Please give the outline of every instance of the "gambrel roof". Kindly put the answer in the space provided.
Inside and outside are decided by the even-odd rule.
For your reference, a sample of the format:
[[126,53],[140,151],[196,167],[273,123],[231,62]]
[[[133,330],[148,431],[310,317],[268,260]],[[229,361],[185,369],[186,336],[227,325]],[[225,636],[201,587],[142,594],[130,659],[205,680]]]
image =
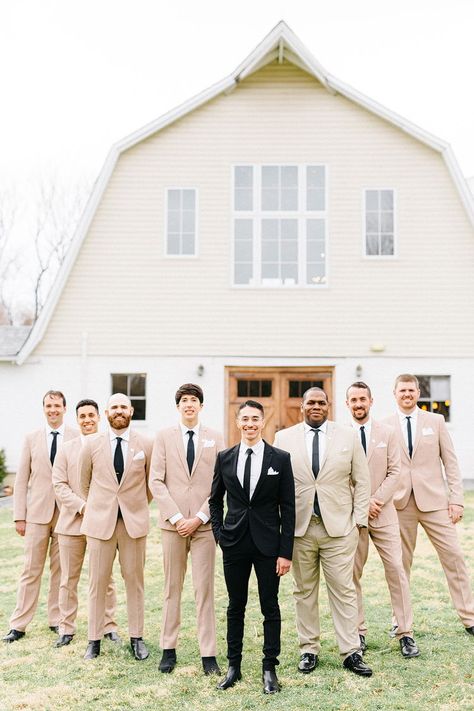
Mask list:
[[[45,305],[26,342],[16,357],[8,359],[20,364],[24,362],[41,340],[61,294],[103,194],[119,157],[125,151],[220,95],[232,91],[242,80],[271,62],[290,62],[316,78],[329,93],[341,95],[390,123],[442,155],[470,220],[474,225],[474,199],[462,174],[449,144],[431,134],[357,91],[333,76],[317,61],[285,22],[281,21],[275,27],[229,76],[118,142],[111,149],[93,190],[76,232],[73,242]],[[0,356],[0,361],[8,358]]]

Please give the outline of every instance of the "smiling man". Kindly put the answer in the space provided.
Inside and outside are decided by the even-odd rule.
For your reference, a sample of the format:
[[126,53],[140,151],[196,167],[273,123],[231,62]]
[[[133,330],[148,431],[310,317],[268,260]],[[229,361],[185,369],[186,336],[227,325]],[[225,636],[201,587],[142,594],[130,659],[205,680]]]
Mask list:
[[174,395],[180,421],[178,425],[158,432],[154,444],[149,485],[159,509],[164,572],[164,596],[160,642],[163,652],[159,668],[162,673],[171,673],[177,662],[176,650],[181,619],[181,596],[187,565],[188,555],[191,554],[193,583],[196,603],[198,638],[204,674],[220,673],[216,658],[216,642],[214,596],[214,569],[216,548],[211,528],[208,500],[217,452],[224,448],[224,441],[221,433],[200,424],[199,418],[204,402],[203,390],[197,385],[188,383],[181,386]]
[[[232,687],[241,677],[241,667],[245,611],[247,602],[249,577],[253,565],[257,577],[260,605],[264,617],[262,677],[264,694],[279,693],[280,687],[275,671],[280,651],[281,618],[278,600],[279,581],[290,569],[292,556],[295,514],[293,474],[289,454],[271,446],[261,439],[265,424],[263,407],[259,402],[248,400],[240,405],[236,422],[241,435],[241,443],[218,454],[209,504],[214,535],[222,549],[225,580],[229,598],[227,613],[227,655],[229,663],[227,674],[216,688],[223,690]],[[224,521],[224,495],[227,499],[227,513]]]
[[293,564],[294,594],[300,651],[299,671],[306,674],[313,672],[317,665],[320,648],[319,600],[320,566],[323,570],[337,640],[344,667],[354,673],[363,676],[371,676],[372,671],[362,660],[357,622],[357,601],[353,578],[353,563],[359,537],[358,528],[367,528],[370,491],[370,480],[366,457],[356,434],[351,428],[338,425],[328,420],[329,404],[326,393],[321,388],[311,388],[304,393],[301,408],[305,422],[276,433],[275,444],[290,453],[294,473],[296,494],[296,519]]
[[47,425],[27,435],[23,448],[15,480],[14,499],[14,517],[16,532],[25,538],[25,561],[17,592],[17,604],[10,621],[10,631],[2,640],[9,643],[16,641],[25,635],[25,628],[33,618],[38,601],[43,571],[49,546],[50,566],[50,583],[48,597],[48,623],[51,630],[57,632],[59,620],[59,608],[58,601],[60,578],[60,569],[58,539],[54,530],[58,517],[58,508],[56,504],[52,481],[52,468],[56,455],[65,441],[78,437],[79,432],[65,425],[66,399],[61,391],[49,390],[43,398],[43,411]]

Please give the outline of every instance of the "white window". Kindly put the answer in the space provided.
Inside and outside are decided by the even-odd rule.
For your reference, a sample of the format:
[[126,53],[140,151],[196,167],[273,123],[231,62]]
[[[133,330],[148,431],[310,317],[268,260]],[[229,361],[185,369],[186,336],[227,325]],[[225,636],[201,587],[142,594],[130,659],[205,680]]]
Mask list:
[[318,286],[326,284],[326,168],[321,165],[240,165],[234,167],[234,212],[233,229],[234,247],[233,282],[239,286]]
[[417,375],[420,388],[420,398],[418,403],[421,409],[443,415],[446,421],[449,422],[450,418],[451,395],[450,394],[450,376],[432,375]]
[[146,420],[146,373],[115,373],[111,375],[111,394],[122,393],[128,396],[134,409],[133,420]]
[[197,193],[196,189],[184,188],[167,189],[166,254],[170,256],[196,256],[197,218]]
[[365,256],[394,256],[395,252],[394,243],[395,226],[394,221],[394,191],[391,189],[367,189],[365,192]]

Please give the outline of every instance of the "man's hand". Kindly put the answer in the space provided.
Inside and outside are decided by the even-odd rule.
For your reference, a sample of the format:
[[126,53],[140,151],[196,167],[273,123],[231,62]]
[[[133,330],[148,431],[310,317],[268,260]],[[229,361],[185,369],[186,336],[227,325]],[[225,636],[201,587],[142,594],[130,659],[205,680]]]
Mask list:
[[377,518],[383,508],[384,502],[371,497],[369,505],[369,514],[368,512],[369,519]]
[[291,567],[291,560],[286,559],[282,557],[278,557],[276,563],[276,571],[277,575],[281,577],[282,576],[289,572],[289,571]]
[[19,520],[15,522],[16,533],[17,532],[20,536],[24,537],[25,536],[26,526],[26,521],[24,520]]
[[448,504],[448,514],[453,524],[458,523],[463,517],[464,507],[459,505],[453,504]]
[[176,528],[180,536],[185,537],[192,536],[199,527],[203,523],[201,519],[197,516],[189,519],[182,518],[176,522]]

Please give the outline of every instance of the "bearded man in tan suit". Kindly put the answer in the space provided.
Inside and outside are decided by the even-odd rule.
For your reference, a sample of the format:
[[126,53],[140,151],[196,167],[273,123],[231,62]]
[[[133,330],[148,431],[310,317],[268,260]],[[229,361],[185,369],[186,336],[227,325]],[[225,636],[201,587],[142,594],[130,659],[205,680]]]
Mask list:
[[[60,647],[70,644],[76,631],[76,620],[78,608],[78,597],[77,590],[86,548],[86,537],[80,531],[86,502],[80,495],[78,466],[82,444],[86,436],[97,433],[100,419],[98,405],[94,400],[82,399],[76,406],[76,417],[80,432],[80,437],[66,443],[57,454],[53,468],[52,478],[57,502],[60,510],[55,532],[58,536],[61,573],[61,579],[59,591],[59,635],[54,647]],[[105,614],[104,637],[116,643],[120,642],[114,617],[116,608],[115,587],[112,578],[108,588]]]
[[370,415],[373,400],[369,386],[361,380],[352,384],[346,391],[346,403],[353,418],[352,424],[359,437],[368,461],[371,480],[371,495],[369,507],[369,527],[359,531],[359,539],[354,564],[354,583],[357,591],[359,632],[362,652],[366,650],[366,628],[360,580],[368,557],[369,537],[371,538],[382,561],[389,590],[393,610],[399,623],[397,634],[402,656],[406,658],[419,656],[419,650],[413,638],[413,616],[408,579],[403,567],[401,545],[397,514],[392,500],[399,482],[400,472],[400,451],[395,432],[391,426],[374,421]]
[[179,425],[158,432],[154,444],[150,477],[150,488],[158,505],[161,534],[165,582],[161,637],[160,642],[163,652],[159,668],[163,673],[170,673],[176,665],[176,649],[181,619],[181,597],[189,553],[191,558],[197,617],[198,638],[203,668],[206,675],[220,672],[216,659],[216,640],[214,598],[214,573],[216,546],[211,526],[208,499],[210,493],[217,453],[224,448],[223,436],[219,433],[199,423],[199,416],[203,406],[203,390],[197,385],[189,383],[181,386],[175,394],[175,401],[180,417]]
[[328,421],[329,404],[326,393],[321,388],[312,388],[304,393],[301,408],[305,422],[277,432],[274,445],[290,453],[295,482],[296,510],[295,540],[293,554],[294,594],[299,642],[301,655],[298,670],[303,673],[310,673],[316,668],[320,649],[319,594],[320,564],[323,569],[336,636],[344,667],[356,674],[369,677],[373,672],[362,660],[357,623],[357,601],[353,578],[353,564],[360,528],[367,527],[370,492],[370,478],[366,458],[354,429]]
[[401,451],[401,474],[400,483],[394,498],[394,503],[397,510],[402,544],[403,562],[406,573],[409,579],[416,543],[418,523],[422,525],[428,537],[436,550],[445,574],[452,600],[467,633],[474,636],[474,601],[468,572],[455,527],[463,516],[463,490],[461,476],[454,448],[443,416],[417,408],[420,392],[418,379],[413,374],[403,374],[396,377],[394,393],[398,408],[397,413],[385,420],[395,428]]
[[146,659],[149,654],[143,639],[144,613],[144,570],[147,535],[149,531],[149,492],[147,484],[152,445],[149,439],[129,428],[134,409],[128,397],[123,394],[113,394],[109,400],[106,414],[110,427],[107,433],[88,437],[82,447],[80,465],[80,485],[81,495],[86,501],[81,532],[87,536],[87,546],[89,553],[89,608],[88,631],[89,642],[84,659],[95,659],[100,653],[100,641],[104,635],[107,590],[117,549],[126,591],[129,634],[133,656],[138,660]]
[[58,518],[58,514],[52,482],[52,467],[56,454],[64,442],[79,435],[78,431],[64,425],[64,415],[66,411],[66,401],[62,392],[50,390],[43,397],[43,410],[47,422],[47,426],[28,434],[23,447],[16,475],[14,494],[14,520],[17,533],[25,538],[25,561],[17,592],[17,604],[10,621],[10,631],[2,640],[6,642],[13,642],[24,636],[26,627],[33,618],[38,602],[43,571],[49,546],[50,564],[50,583],[48,597],[48,624],[52,631],[58,632],[59,612],[58,600],[60,577],[60,569],[58,540],[54,530]]

